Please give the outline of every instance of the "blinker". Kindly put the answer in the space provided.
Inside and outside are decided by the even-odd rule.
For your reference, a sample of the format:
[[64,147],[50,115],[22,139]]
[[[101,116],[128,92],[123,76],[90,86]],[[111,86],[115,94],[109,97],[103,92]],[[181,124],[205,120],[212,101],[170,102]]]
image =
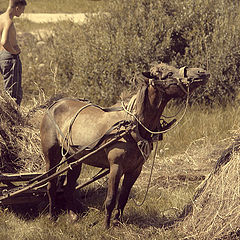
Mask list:
[[183,76],[181,77],[187,78],[187,68],[189,67],[185,66],[181,68],[180,67],[179,72],[180,76]]

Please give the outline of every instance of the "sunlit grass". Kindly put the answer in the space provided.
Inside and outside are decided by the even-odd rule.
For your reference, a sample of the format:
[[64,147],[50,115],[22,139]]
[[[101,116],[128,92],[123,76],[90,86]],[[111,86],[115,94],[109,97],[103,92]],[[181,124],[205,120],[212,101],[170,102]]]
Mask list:
[[[54,0],[48,1],[50,0],[28,0],[27,2],[27,6],[25,10],[26,13],[78,13],[93,12],[97,12],[104,7],[104,5],[108,1],[104,0]],[[0,1],[0,11],[5,11],[8,5],[8,0],[4,1]]]
[[[233,136],[233,132],[239,129],[240,125],[240,109],[237,103],[234,107],[230,105],[224,108],[220,106],[213,108],[198,106],[189,107],[185,115],[182,120],[177,127],[165,134],[163,142],[165,150],[165,154],[170,155],[177,154],[188,149],[192,146],[198,147],[218,144],[229,138]],[[172,115],[177,112],[178,108],[171,108],[166,110],[165,115]],[[175,118],[179,119],[183,111]],[[169,121],[168,119],[165,120]]]

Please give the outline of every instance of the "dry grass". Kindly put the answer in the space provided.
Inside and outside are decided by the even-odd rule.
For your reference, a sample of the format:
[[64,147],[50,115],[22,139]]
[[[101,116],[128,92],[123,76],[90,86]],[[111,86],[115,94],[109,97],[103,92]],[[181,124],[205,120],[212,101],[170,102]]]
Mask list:
[[[193,210],[191,214],[180,225],[186,235],[185,239],[236,239],[239,237],[240,215],[240,208],[239,204],[240,196],[240,174],[239,169],[240,165],[240,156],[238,151],[234,151],[234,148],[230,148],[227,155],[225,151],[219,160],[222,160],[206,179],[199,187],[195,197],[196,199],[192,202]],[[238,143],[238,149],[239,147],[239,141]]]
[[4,91],[0,91],[0,145],[1,167],[1,172],[18,172],[22,170],[29,172],[38,171],[42,169],[42,162],[40,147],[39,129],[36,123],[32,124],[28,115],[30,113],[29,109],[19,108],[15,103]]

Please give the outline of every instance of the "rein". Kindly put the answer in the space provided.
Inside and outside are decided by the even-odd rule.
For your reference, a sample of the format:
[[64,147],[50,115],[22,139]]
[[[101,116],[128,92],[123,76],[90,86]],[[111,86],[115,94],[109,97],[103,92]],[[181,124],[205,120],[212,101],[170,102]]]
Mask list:
[[[122,102],[122,106],[125,112],[130,115],[147,131],[152,134],[160,134],[165,133],[171,130],[177,126],[183,118],[186,113],[187,108],[189,100],[189,95],[190,97],[189,90],[189,84],[187,90],[185,90],[182,84],[181,80],[178,79],[178,81],[179,85],[177,84],[181,89],[185,91],[183,92],[187,94],[187,98],[183,114],[182,115],[175,125],[166,130],[160,131],[152,131],[145,126],[136,116],[136,115],[127,110],[124,104],[122,100],[121,104]],[[153,170],[155,163],[157,153],[158,145],[158,141],[156,141],[156,145],[155,147],[154,154],[151,166],[150,175],[149,174],[148,184],[142,202],[138,203],[134,198],[132,198],[135,205],[139,207],[143,205],[146,200],[150,187],[152,177],[153,173]],[[139,150],[141,153],[144,159],[144,162],[146,162],[147,158],[144,153],[138,145]],[[151,81],[149,81],[149,85],[153,85],[155,84],[151,78]],[[180,112],[179,110],[178,114]]]
[[[97,143],[93,149],[93,151],[96,151],[96,146],[97,148],[99,144],[103,142],[101,141],[104,140],[106,136],[110,136],[110,135],[113,130],[117,130],[117,132],[111,135],[115,138],[118,138],[124,131],[126,135],[129,132],[134,130],[134,126],[131,122],[124,120],[123,120],[114,124],[103,136],[84,146],[81,146],[81,148],[74,150],[75,149],[71,149],[73,152],[73,154],[67,157],[66,156],[61,159],[63,160],[48,171],[41,175],[33,179],[32,179],[28,182],[29,184],[34,182],[35,181],[40,180],[47,176],[48,176],[49,173],[58,168],[72,158],[76,156],[88,148],[92,145],[96,143]],[[122,127],[126,128],[124,129],[126,130],[121,130]],[[110,142],[114,140],[113,138]],[[107,144],[106,142],[105,146]],[[71,164],[72,163],[68,164],[71,165]]]
[[[143,199],[141,203],[137,203],[135,199],[133,198],[132,198],[135,205],[139,207],[143,205],[146,200],[150,187],[152,177],[153,173],[153,170],[155,163],[157,153],[158,145],[158,141],[157,141],[154,152],[154,155],[151,167],[150,174],[148,181],[148,183],[146,191]],[[143,157],[145,162],[146,162],[147,158],[145,156],[141,151],[140,149],[139,149]]]
[[[73,124],[77,117],[79,113],[85,109],[86,108],[92,105],[90,104],[92,103],[89,103],[78,110],[72,119],[69,125],[68,130],[66,134],[63,139],[61,151],[62,157],[66,157],[69,152],[70,146],[70,135]],[[66,152],[64,153],[64,142],[68,143],[67,144],[67,149],[65,149]]]

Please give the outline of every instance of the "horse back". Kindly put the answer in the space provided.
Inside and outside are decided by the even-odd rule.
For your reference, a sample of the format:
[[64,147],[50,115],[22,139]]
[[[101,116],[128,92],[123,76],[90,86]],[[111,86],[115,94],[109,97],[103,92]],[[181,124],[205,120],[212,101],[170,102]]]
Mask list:
[[67,137],[71,144],[77,146],[83,146],[87,145],[91,143],[97,139],[102,137],[113,125],[119,121],[123,120],[125,115],[123,111],[106,112],[102,109],[85,101],[81,101],[68,99],[65,99],[58,102],[51,107],[46,113],[41,125],[41,129],[45,128],[45,132],[50,132],[54,131],[57,139],[61,142],[63,141],[63,138]]

